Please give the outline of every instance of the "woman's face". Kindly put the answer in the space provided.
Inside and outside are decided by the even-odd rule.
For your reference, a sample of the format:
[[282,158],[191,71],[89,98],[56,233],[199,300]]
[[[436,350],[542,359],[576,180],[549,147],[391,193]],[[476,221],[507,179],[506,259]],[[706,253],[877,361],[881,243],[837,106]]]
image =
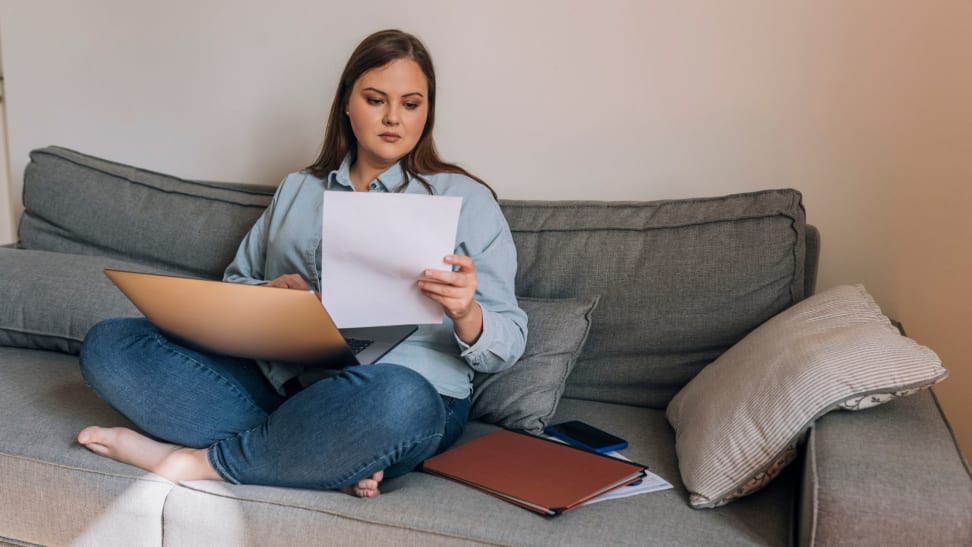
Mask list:
[[353,131],[358,143],[357,158],[376,167],[389,167],[410,152],[416,145],[423,132],[428,115],[428,85],[424,74],[418,64],[410,59],[398,59],[383,66],[367,70],[355,83],[346,107]]

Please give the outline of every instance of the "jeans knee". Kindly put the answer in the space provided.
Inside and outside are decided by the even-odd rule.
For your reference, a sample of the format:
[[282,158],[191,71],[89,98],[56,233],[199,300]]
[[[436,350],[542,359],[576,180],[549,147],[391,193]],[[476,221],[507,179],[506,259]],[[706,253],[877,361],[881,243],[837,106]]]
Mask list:
[[154,328],[147,320],[139,318],[116,318],[101,321],[92,327],[86,335],[79,356],[79,363],[82,374],[88,384],[94,386],[100,379],[113,374],[114,367],[127,361],[124,355],[125,349],[132,346],[131,341],[133,337],[149,335]]
[[387,418],[382,421],[393,427],[397,426],[412,431],[435,424],[433,428],[441,427],[445,420],[445,409],[440,396],[433,385],[418,372],[403,366],[388,364],[377,364],[361,368],[367,371],[370,377],[368,397],[374,402],[376,414]]

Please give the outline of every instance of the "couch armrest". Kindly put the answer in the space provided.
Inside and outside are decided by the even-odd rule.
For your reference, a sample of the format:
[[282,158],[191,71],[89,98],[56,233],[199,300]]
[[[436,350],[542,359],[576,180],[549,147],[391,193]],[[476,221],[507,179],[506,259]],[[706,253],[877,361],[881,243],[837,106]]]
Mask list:
[[799,534],[799,545],[869,544],[930,545],[972,545],[972,474],[932,391],[923,391],[913,396],[893,401],[878,407],[857,412],[835,411],[818,420],[810,433],[805,450]]

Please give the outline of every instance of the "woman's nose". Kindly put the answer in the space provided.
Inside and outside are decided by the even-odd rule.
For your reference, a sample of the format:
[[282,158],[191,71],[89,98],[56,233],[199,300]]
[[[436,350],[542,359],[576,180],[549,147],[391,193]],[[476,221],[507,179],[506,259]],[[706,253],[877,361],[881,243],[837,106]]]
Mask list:
[[386,125],[397,125],[399,121],[399,115],[398,108],[393,105],[389,105],[386,110],[383,119],[383,123]]

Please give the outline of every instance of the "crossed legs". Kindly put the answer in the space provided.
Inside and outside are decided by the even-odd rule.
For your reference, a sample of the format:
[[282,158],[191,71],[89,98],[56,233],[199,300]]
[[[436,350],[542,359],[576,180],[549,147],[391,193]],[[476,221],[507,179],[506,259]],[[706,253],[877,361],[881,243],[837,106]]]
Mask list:
[[127,417],[145,434],[126,428],[87,427],[78,434],[78,441],[95,452],[175,480],[222,479],[230,482],[323,489],[339,489],[365,497],[377,495],[380,480],[405,473],[452,441],[465,422],[465,413],[458,417],[425,379],[412,370],[392,364],[348,368],[336,377],[315,383],[287,400],[275,392],[252,361],[205,354],[174,344],[143,319],[108,320],[91,329],[80,357],[85,380],[101,398]]

